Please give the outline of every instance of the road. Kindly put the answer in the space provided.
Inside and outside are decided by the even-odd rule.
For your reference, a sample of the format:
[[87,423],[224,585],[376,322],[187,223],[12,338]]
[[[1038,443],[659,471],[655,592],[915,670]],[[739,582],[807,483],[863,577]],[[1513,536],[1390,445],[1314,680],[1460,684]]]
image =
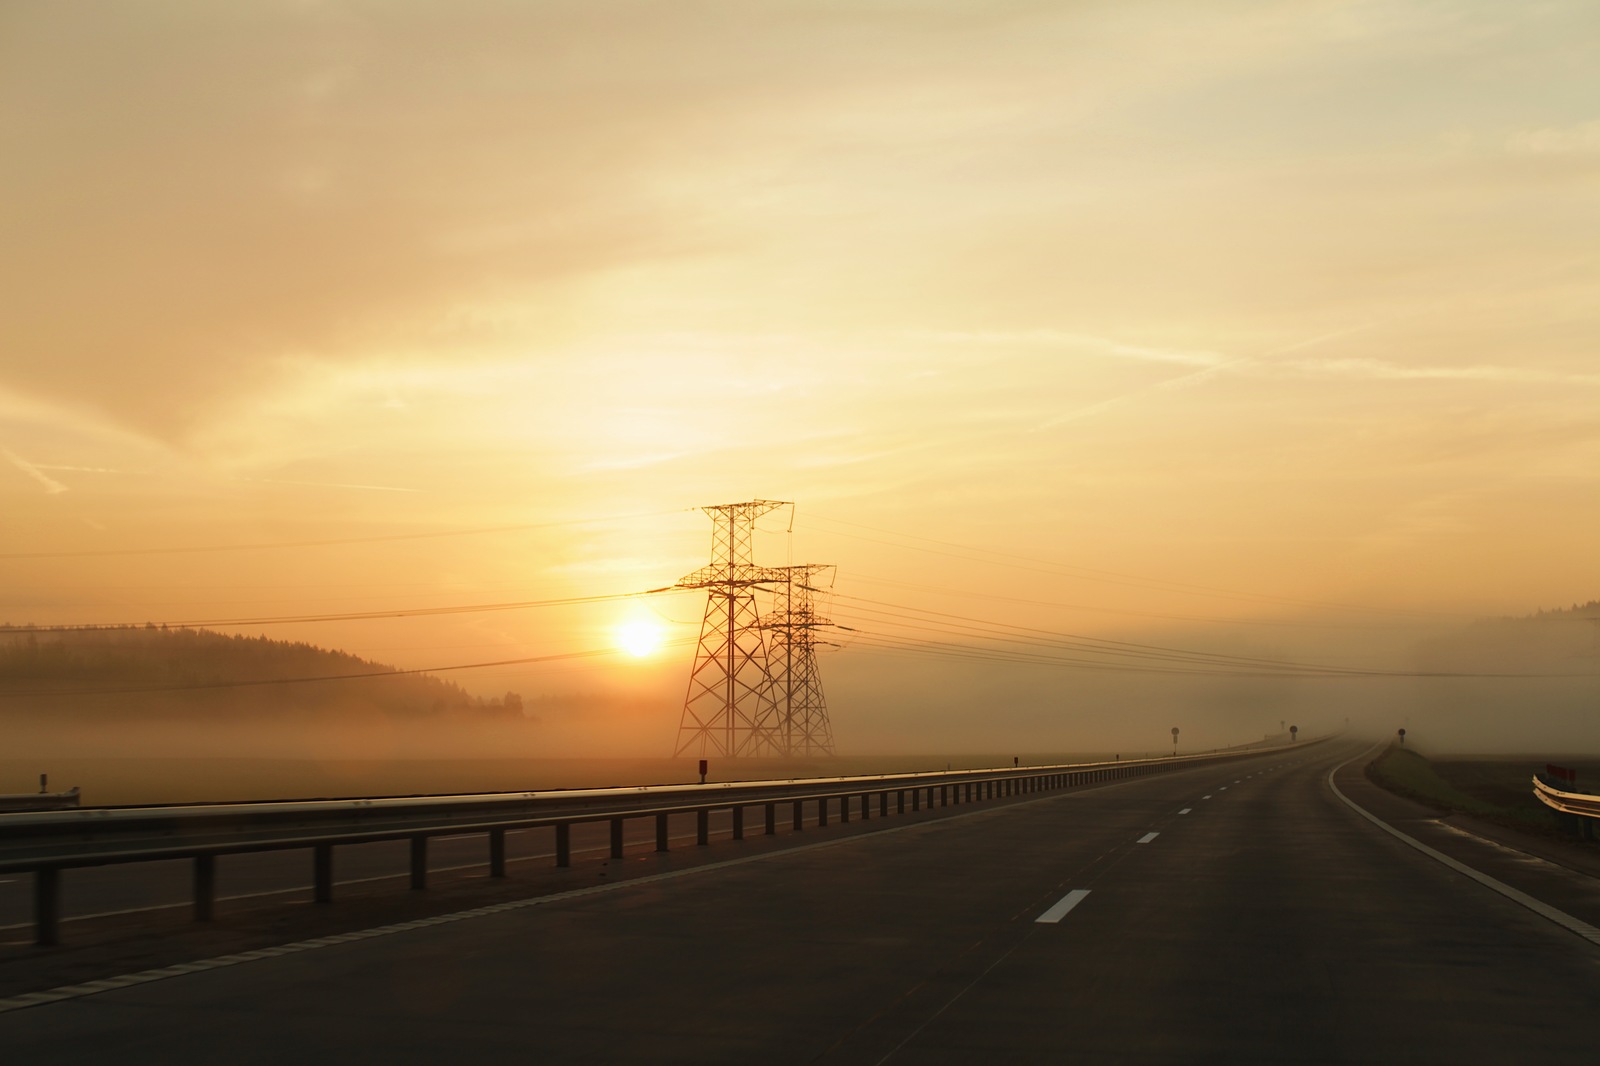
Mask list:
[[[1592,1006],[1600,1000],[1600,947],[1417,851],[1356,814],[1329,786],[1329,770],[1363,750],[1338,742],[1279,756],[962,809],[941,819],[877,821],[846,834],[808,833],[800,847],[761,851],[753,841],[717,844],[705,865],[661,869],[642,880],[588,887],[536,905],[504,904],[488,913],[252,958],[0,1014],[0,1043],[17,1062],[113,1056],[118,1063],[434,1062],[500,1054],[558,1063],[835,1063],[1108,1062],[1503,1063],[1593,1059]],[[1480,848],[1506,877],[1549,878],[1584,922],[1600,918],[1600,898],[1589,884]],[[1362,781],[1357,761],[1334,779],[1350,798],[1421,832],[1426,822]]]

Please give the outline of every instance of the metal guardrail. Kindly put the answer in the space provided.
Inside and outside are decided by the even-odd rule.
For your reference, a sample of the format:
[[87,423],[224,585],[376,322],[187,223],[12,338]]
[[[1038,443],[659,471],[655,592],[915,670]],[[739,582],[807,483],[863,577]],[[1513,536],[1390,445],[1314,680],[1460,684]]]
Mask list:
[[0,873],[32,873],[35,943],[48,946],[59,942],[61,874],[64,869],[174,859],[193,860],[193,916],[207,922],[214,916],[216,859],[219,855],[295,849],[312,850],[314,901],[332,902],[334,846],[404,839],[410,841],[410,881],[412,889],[426,888],[428,841],[433,837],[486,835],[491,878],[506,877],[505,834],[511,830],[552,829],[556,867],[571,866],[571,826],[581,823],[610,822],[610,857],[623,857],[625,820],[645,818],[655,821],[655,851],[669,851],[668,822],[674,816],[696,815],[698,845],[708,845],[710,813],[731,811],[733,839],[744,839],[746,809],[762,808],[764,834],[775,835],[779,806],[788,806],[793,829],[801,829],[809,806],[818,826],[827,826],[833,808],[841,822],[850,821],[852,801],[859,801],[859,817],[870,818],[874,799],[881,818],[888,815],[892,796],[895,812],[977,802],[1285,751],[1290,745],[1198,755],[1096,763],[705,785],[678,785],[497,794],[68,810],[0,815]]
[[1565,791],[1552,787],[1536,774],[1533,779],[1535,797],[1558,814],[1558,818],[1567,823],[1567,827],[1588,839],[1595,839],[1595,821],[1600,819],[1600,796],[1590,794]]

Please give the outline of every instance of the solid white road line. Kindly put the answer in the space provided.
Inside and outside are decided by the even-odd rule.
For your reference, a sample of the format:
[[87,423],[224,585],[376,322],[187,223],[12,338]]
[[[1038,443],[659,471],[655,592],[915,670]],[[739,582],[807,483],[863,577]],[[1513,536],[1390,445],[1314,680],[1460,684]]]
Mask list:
[[1345,765],[1372,753],[1368,752],[1345,761],[1329,771],[1326,780],[1333,793],[1346,805],[1362,817],[1387,833],[1427,856],[1595,944],[1600,944],[1600,930],[1568,914],[1428,846],[1386,823],[1351,800],[1340,790],[1334,780],[1334,774]]
[[1036,919],[1036,923],[1053,924],[1059,923],[1062,918],[1082,901],[1086,896],[1090,894],[1090,890],[1082,889],[1070,890],[1064,897]]
[[1137,843],[1142,844],[1146,844],[1154,840],[1160,833],[1152,831],[1147,833],[1138,840]]

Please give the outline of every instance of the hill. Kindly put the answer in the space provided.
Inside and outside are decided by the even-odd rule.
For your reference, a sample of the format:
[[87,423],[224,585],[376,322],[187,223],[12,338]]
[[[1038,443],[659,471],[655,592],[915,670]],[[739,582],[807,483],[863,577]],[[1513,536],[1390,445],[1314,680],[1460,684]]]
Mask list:
[[290,722],[379,717],[397,723],[523,720],[522,700],[515,692],[492,700],[476,699],[459,686],[430,675],[401,673],[394,667],[307,644],[225,634],[199,629],[170,629],[156,626],[80,629],[0,626],[0,721],[39,720],[90,723],[167,721],[194,724]]

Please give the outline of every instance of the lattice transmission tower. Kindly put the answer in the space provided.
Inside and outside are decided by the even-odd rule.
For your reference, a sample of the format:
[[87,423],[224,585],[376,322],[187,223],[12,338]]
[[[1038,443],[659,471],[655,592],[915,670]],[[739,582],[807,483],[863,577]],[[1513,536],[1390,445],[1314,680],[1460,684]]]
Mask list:
[[814,577],[833,568],[828,564],[805,564],[782,568],[787,580],[776,587],[777,604],[774,610],[761,618],[760,625],[768,635],[768,657],[774,721],[770,734],[778,754],[785,756],[834,755],[834,746],[816,658],[817,631],[833,623],[817,614],[814,605]]
[[782,569],[758,567],[752,561],[753,525],[758,518],[786,504],[782,501],[758,500],[702,508],[713,520],[711,564],[681,578],[676,587],[708,591],[706,610],[688,685],[675,754],[759,756],[779,753],[774,730],[777,723],[766,647],[755,597],[756,588],[786,582],[789,576]]

